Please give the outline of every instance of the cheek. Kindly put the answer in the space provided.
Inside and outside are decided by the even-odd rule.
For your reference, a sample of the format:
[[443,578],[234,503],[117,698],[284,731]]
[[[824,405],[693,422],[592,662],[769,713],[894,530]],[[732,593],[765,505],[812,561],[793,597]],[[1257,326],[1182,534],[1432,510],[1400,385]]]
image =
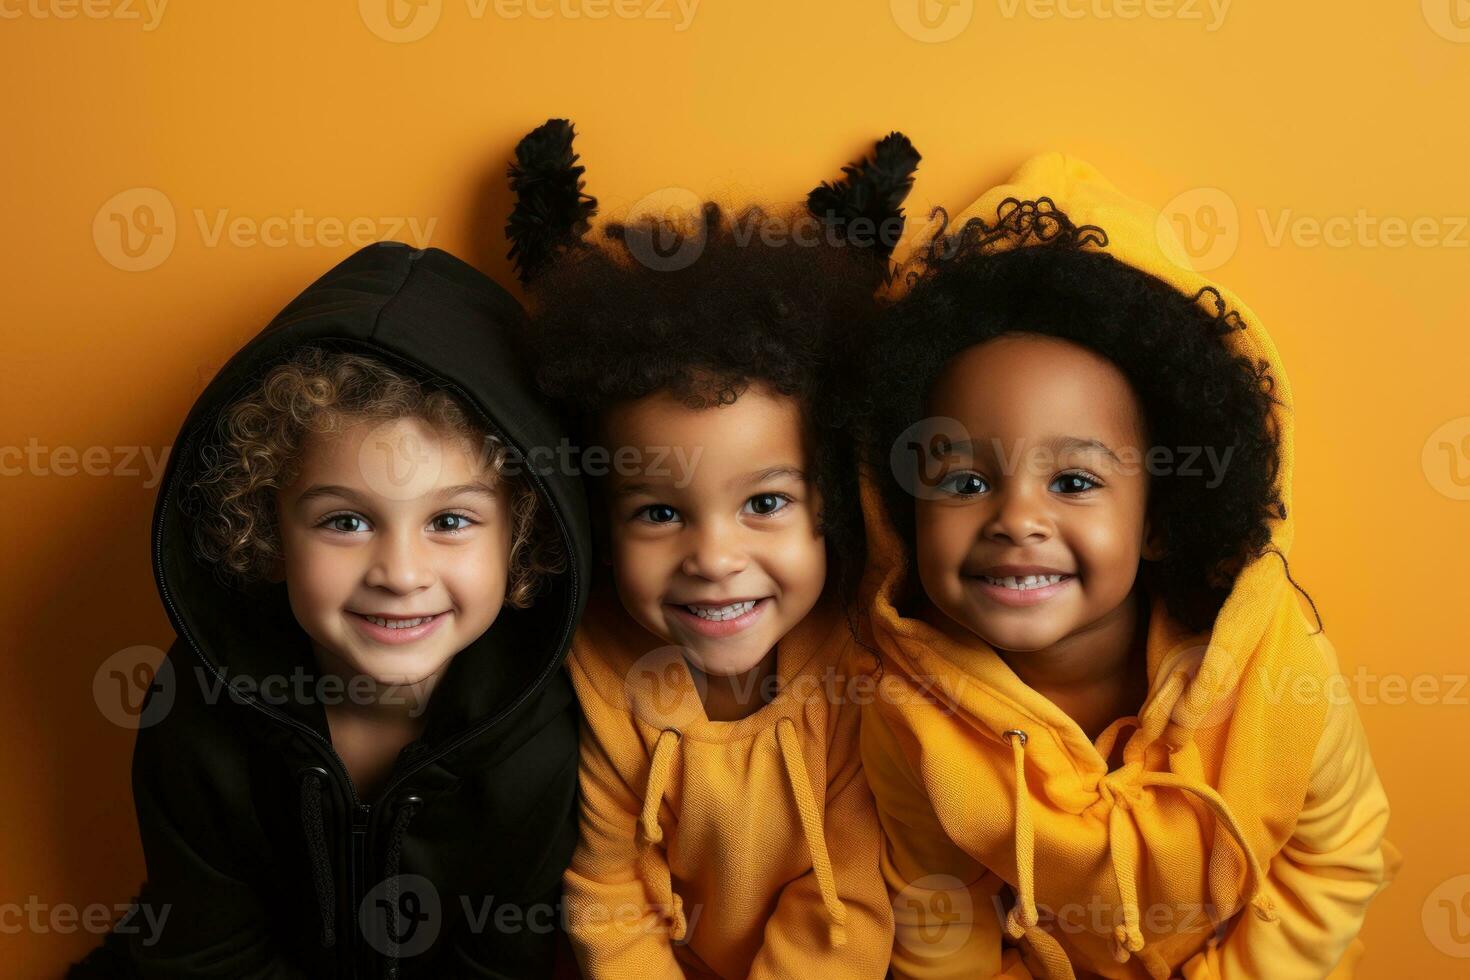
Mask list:
[[938,506],[920,501],[915,510],[916,550],[915,559],[922,576],[927,580],[958,573],[975,535],[980,512],[953,507]]
[[469,606],[502,600],[509,583],[509,563],[510,537],[508,531],[499,531],[486,535],[470,547],[449,549],[443,556],[441,575],[461,606]]
[[320,616],[335,610],[346,602],[360,577],[357,557],[353,549],[332,547],[287,536],[283,538],[284,564],[288,595],[295,610],[300,614]]
[[827,568],[825,539],[815,534],[809,526],[782,536],[767,553],[766,568],[785,594],[811,597],[820,593],[825,583]]
[[1142,515],[1133,512],[1131,508],[1118,508],[1107,513],[1094,515],[1088,520],[1075,522],[1068,535],[1069,545],[1083,567],[1084,574],[1090,572],[1101,585],[1115,580],[1121,589],[1124,585],[1131,587],[1141,556],[1143,525]]
[[616,588],[625,605],[629,607],[655,607],[661,603],[667,581],[676,563],[671,556],[671,546],[661,541],[641,540],[614,534],[612,541],[613,570]]

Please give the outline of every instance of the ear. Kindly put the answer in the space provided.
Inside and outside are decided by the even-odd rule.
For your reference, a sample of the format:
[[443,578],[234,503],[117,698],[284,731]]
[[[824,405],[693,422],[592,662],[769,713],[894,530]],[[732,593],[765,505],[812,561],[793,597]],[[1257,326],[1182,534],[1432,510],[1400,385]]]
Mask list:
[[1145,521],[1141,557],[1148,561],[1160,561],[1165,555],[1165,550],[1163,545],[1162,536],[1156,529],[1152,516],[1148,516]]
[[583,192],[585,167],[577,165],[578,156],[572,148],[576,130],[567,119],[551,119],[522,138],[515,148],[515,159],[508,169],[509,182],[515,201],[505,230],[511,243],[509,255],[522,282],[527,283],[564,252],[580,244],[597,210],[597,200]]

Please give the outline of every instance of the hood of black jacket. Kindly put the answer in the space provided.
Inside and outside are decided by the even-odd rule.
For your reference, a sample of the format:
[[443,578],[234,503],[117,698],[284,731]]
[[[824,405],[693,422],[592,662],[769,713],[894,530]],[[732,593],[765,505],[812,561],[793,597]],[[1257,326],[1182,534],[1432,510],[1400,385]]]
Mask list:
[[245,590],[228,585],[194,552],[183,490],[200,447],[210,440],[220,412],[251,389],[272,367],[305,345],[318,345],[376,356],[411,374],[448,388],[481,414],[483,423],[528,461],[523,468],[550,509],[570,557],[567,570],[525,610],[505,606],[489,629],[454,658],[430,700],[424,744],[432,745],[507,718],[529,701],[561,668],[585,600],[590,544],[585,498],[578,478],[536,461],[552,459],[563,434],[543,398],[536,393],[518,355],[517,332],[525,328],[525,314],[512,296],[485,275],[448,253],[385,241],[361,249],[315,281],[226,363],[195,402],[175,440],[154,512],[153,555],[156,585],[177,634],[197,653],[199,682],[246,702],[281,720],[307,725],[326,735],[322,692],[308,638],[290,611],[284,583]]

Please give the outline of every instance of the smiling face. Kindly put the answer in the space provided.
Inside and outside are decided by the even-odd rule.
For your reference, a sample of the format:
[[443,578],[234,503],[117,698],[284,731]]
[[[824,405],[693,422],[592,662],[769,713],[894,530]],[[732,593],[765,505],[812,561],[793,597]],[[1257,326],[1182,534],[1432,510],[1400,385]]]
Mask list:
[[938,486],[916,504],[916,566],[925,592],[943,620],[933,624],[955,635],[973,634],[1002,652],[1035,652],[1100,629],[1121,610],[1134,585],[1141,558],[1157,557],[1147,540],[1147,472],[1142,463],[1145,438],[1141,408],[1123,374],[1104,357],[1062,339],[1026,334],[1003,336],[964,350],[949,362],[931,390],[929,414],[960,421],[970,440],[956,442],[937,460]]
[[327,436],[312,434],[303,447],[301,473],[276,496],[284,569],[292,612],[312,641],[325,670],[368,676],[387,685],[417,684],[438,675],[451,658],[486,631],[500,612],[506,594],[512,525],[504,503],[504,487],[465,438],[442,435],[421,419],[405,418],[385,422],[360,422]]
[[602,433],[611,451],[630,446],[639,452],[636,466],[612,466],[607,484],[614,572],[621,603],[640,625],[666,642],[683,646],[692,665],[707,674],[732,678],[758,666],[780,639],[815,606],[827,575],[824,539],[818,529],[820,501],[809,474],[800,407],[795,399],[752,386],[732,404],[693,410],[665,391],[614,407],[603,416]]

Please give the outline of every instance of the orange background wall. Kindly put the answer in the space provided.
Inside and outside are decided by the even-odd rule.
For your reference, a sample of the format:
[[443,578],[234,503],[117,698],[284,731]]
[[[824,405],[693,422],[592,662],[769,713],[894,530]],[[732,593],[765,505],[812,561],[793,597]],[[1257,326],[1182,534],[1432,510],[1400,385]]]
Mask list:
[[[1436,977],[1470,973],[1470,817],[1466,543],[1470,543],[1470,238],[1464,98],[1470,91],[1470,9],[1465,0],[1356,4],[1308,0],[1149,0],[874,0],[702,0],[688,17],[670,0],[392,0],[404,26],[395,29],[385,0],[207,2],[0,0],[0,47],[4,295],[0,531],[4,557],[0,905],[126,903],[143,872],[127,776],[133,733],[108,719],[93,683],[104,660],[139,646],[164,649],[172,637],[149,577],[148,528],[154,489],[148,472],[212,370],[311,279],[353,250],[323,218],[388,235],[396,218],[435,222],[430,241],[504,277],[505,161],[517,137],[552,114],[574,118],[591,186],[611,214],[659,188],[792,200],[896,126],[926,154],[910,213],[964,204],[1036,150],[1061,147],[1094,163],[1121,186],[1192,221],[1197,253],[1250,302],[1280,344],[1298,396],[1298,535],[1292,570],[1317,600],[1361,709],[1394,810],[1392,836],[1406,854],[1404,874],[1376,903],[1366,928],[1365,978]],[[53,976],[97,939],[84,931],[17,929],[0,915],[0,969],[8,976]],[[137,222],[166,232],[135,259],[122,250],[118,224]],[[247,233],[215,235],[222,212]]]

